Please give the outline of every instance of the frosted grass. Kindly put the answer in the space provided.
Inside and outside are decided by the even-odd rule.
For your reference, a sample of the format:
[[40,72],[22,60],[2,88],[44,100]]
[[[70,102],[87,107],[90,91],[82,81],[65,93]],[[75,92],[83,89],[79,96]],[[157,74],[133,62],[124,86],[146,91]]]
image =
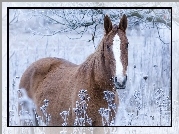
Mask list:
[[[126,89],[122,90],[118,90],[119,98],[120,98],[119,105],[117,112],[115,126],[169,126],[171,122],[171,77],[171,53],[171,37],[169,29],[160,29],[160,35],[165,43],[160,40],[158,34],[158,30],[154,27],[147,27],[143,24],[127,29],[127,35],[129,42],[128,51],[129,55],[128,68],[127,75],[128,73],[128,79]],[[50,56],[64,58],[74,63],[79,64],[85,61],[86,57],[95,51],[94,45],[97,46],[101,40],[103,35],[99,33],[94,42],[88,42],[91,38],[91,32],[85,34],[79,39],[69,39],[70,36],[76,38],[75,33],[62,34],[60,33],[53,36],[47,37],[32,34],[22,26],[19,28],[15,27],[14,29],[10,29],[9,64],[10,69],[9,72],[9,103],[10,125],[15,126],[20,125],[18,109],[18,87],[20,78],[27,67],[33,62],[41,58]],[[103,26],[99,25],[100,29],[102,30]],[[27,28],[30,25],[25,23]],[[35,23],[31,24],[35,27]]]

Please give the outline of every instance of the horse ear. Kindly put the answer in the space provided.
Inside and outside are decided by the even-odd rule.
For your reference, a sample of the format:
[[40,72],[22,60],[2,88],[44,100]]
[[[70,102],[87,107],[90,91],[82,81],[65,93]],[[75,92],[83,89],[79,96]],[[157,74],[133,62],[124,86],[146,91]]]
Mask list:
[[112,23],[109,17],[106,15],[104,18],[104,26],[106,34],[108,34],[112,29]]
[[119,29],[123,30],[125,33],[125,31],[127,27],[127,16],[124,14],[120,21],[119,25]]

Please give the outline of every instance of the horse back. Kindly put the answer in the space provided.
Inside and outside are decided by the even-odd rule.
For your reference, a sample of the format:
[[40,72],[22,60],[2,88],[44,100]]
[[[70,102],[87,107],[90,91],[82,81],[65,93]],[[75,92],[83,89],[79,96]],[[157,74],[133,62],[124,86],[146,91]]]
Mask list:
[[22,76],[20,81],[19,88],[20,89],[24,88],[27,92],[28,96],[31,98],[33,98],[33,94],[38,87],[41,82],[45,79],[47,74],[52,71],[55,71],[56,69],[70,67],[76,66],[76,64],[74,64],[66,60],[59,58],[54,58],[48,57],[50,58],[43,58],[31,64],[26,70]]

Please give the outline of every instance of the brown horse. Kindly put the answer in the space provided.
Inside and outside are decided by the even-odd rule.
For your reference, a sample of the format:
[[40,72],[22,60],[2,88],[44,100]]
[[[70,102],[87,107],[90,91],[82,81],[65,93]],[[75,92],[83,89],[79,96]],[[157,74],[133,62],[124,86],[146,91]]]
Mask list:
[[47,109],[47,113],[51,114],[51,120],[49,125],[56,126],[60,126],[64,122],[61,116],[60,117],[60,112],[70,110],[67,123],[71,126],[75,125],[74,124],[75,114],[73,110],[76,105],[76,100],[78,100],[78,94],[81,89],[86,89],[90,99],[88,105],[87,114],[92,120],[92,126],[102,126],[101,117],[98,110],[101,108],[108,108],[108,104],[104,98],[104,90],[115,91],[115,100],[118,107],[118,96],[114,89],[125,88],[125,85],[127,78],[126,72],[128,64],[128,40],[126,36],[127,20],[126,15],[123,15],[118,26],[116,25],[112,25],[110,18],[106,15],[104,18],[104,25],[105,33],[103,38],[95,52],[88,57],[82,64],[78,65],[72,63],[64,59],[58,58],[44,58],[37,61],[30,65],[24,73],[21,79],[19,87],[20,89],[25,88],[29,97],[32,98],[37,107],[37,114],[42,116],[42,112],[41,112],[39,107],[42,106],[45,99],[49,100],[49,105]]

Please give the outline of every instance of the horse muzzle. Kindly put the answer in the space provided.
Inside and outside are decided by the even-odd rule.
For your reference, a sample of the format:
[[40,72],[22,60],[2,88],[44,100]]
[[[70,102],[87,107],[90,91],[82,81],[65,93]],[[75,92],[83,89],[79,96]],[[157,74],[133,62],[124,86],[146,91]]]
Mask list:
[[117,77],[114,77],[114,84],[116,89],[125,89],[127,80],[127,75],[126,75],[122,82],[123,83],[121,83],[117,81]]

